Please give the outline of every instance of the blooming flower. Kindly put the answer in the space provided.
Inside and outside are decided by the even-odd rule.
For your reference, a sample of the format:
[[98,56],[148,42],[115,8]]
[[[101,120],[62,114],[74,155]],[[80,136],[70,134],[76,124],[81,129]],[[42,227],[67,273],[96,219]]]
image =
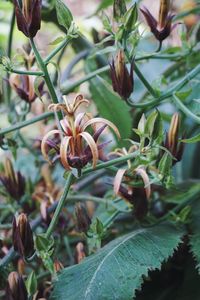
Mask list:
[[130,74],[128,70],[125,63],[125,55],[123,50],[119,50],[119,51],[116,56],[112,61],[110,64],[111,74],[112,83],[113,87],[113,90],[118,93],[121,97],[125,99],[129,98],[129,97],[133,91],[134,84],[133,75],[133,63],[132,61],[130,72]]
[[146,7],[142,9],[140,9],[144,16],[146,20],[149,27],[150,27],[151,31],[160,44],[158,51],[159,51],[162,45],[163,40],[165,40],[170,34],[177,24],[172,25],[172,20],[174,16],[174,15],[169,12],[170,4],[169,6],[170,2],[169,0],[161,0],[160,3],[159,20],[157,21]]
[[[118,136],[120,137],[119,131],[113,123],[108,120],[101,118],[91,118],[88,114],[84,113],[79,113],[75,115],[77,108],[83,103],[88,103],[88,100],[84,99],[82,95],[78,95],[70,105],[64,97],[65,104],[54,104],[50,105],[50,109],[57,110],[62,110],[66,115],[63,120],[59,122],[57,130],[52,130],[45,135],[42,140],[41,146],[41,150],[43,155],[45,159],[51,163],[57,159],[61,159],[60,160],[65,169],[69,170],[72,168],[76,168],[80,171],[87,163],[91,161],[94,169],[96,165],[99,157],[99,152],[105,144],[97,144],[98,139],[101,134],[106,127],[107,126],[111,127]],[[56,151],[56,156],[51,160],[49,157],[49,153],[46,148],[54,149],[54,154]],[[92,126],[94,132],[93,135],[86,131],[89,126]],[[103,126],[97,129],[95,128],[96,123],[103,123]],[[50,136],[55,136],[56,134],[59,138],[50,139]]]
[[15,12],[17,23],[18,29],[24,33],[27,37],[32,38],[36,35],[37,31],[40,29],[41,21],[41,10],[42,0],[13,0],[15,8]]

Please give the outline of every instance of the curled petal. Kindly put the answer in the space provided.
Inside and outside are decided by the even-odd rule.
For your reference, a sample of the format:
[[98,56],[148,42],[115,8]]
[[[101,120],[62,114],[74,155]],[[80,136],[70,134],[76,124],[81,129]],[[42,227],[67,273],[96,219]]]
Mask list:
[[46,145],[48,144],[48,140],[51,135],[58,134],[60,133],[59,130],[53,130],[49,132],[43,137],[41,144],[41,151],[44,158],[51,164],[52,162],[49,158],[48,154],[46,150]]
[[147,199],[149,199],[151,194],[151,187],[149,177],[144,169],[140,167],[139,167],[135,169],[136,174],[141,176],[143,180],[144,184],[144,186],[146,194]]
[[102,118],[95,118],[88,120],[82,127],[83,132],[89,125],[91,125],[97,123],[103,123],[107,125],[111,128],[112,128],[114,132],[115,132],[118,137],[119,138],[120,138],[120,134],[116,126],[110,121],[106,119]]
[[64,137],[61,143],[60,150],[60,155],[61,161],[64,167],[68,170],[72,169],[71,168],[68,161],[67,157],[67,153],[69,145],[69,143],[72,137]]
[[74,125],[75,128],[78,128],[80,125],[85,115],[85,113],[80,113],[76,116],[75,120]]
[[126,169],[119,169],[114,179],[114,192],[117,196],[119,192],[119,191],[122,181],[124,175],[126,171]]
[[83,132],[78,135],[82,136],[89,146],[92,154],[93,160],[93,168],[95,168],[98,160],[98,149],[96,144],[92,136],[87,132]]
[[68,121],[66,117],[64,119],[60,121],[61,126],[64,132],[68,135],[69,129],[70,131],[70,126]]

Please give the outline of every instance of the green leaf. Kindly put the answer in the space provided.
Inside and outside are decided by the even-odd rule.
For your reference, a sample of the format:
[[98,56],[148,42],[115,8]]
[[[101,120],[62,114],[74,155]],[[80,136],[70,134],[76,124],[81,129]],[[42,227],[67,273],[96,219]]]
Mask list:
[[195,259],[197,263],[196,267],[197,267],[199,273],[200,275],[200,206],[199,197],[194,203],[193,201],[191,216],[192,214],[192,225],[191,223],[192,230],[192,234],[190,238],[190,242],[191,250]]
[[[109,299],[132,300],[136,290],[141,288],[143,277],[148,275],[148,271],[160,268],[163,261],[167,260],[173,253],[180,242],[183,232],[170,224],[163,224],[149,228],[142,228],[119,238],[111,242],[101,249],[98,253],[87,258],[80,264],[64,269],[58,277],[58,280],[55,284],[52,299],[56,299],[63,300],[67,299],[74,300],[91,299],[100,300]],[[77,282],[79,282],[79,287],[77,290]]]
[[56,0],[56,11],[58,22],[58,23],[66,29],[68,30],[70,28],[73,18],[73,17],[70,11],[66,5],[61,1],[63,0]]
[[190,143],[188,144],[193,143],[195,143],[200,141],[200,132],[199,134],[191,138],[187,139],[180,140],[185,143]]
[[130,32],[134,30],[138,17],[138,12],[136,2],[127,12],[125,15],[125,22],[124,26],[127,31]]
[[132,122],[128,105],[116,94],[112,91],[111,87],[105,80],[100,77],[96,77],[90,81],[90,90],[94,101],[101,116],[109,120],[114,123],[117,127],[121,135],[121,139],[129,138],[131,134]]
[[126,8],[126,4],[125,0],[114,0],[113,9],[113,13],[114,17],[117,21],[120,20],[121,17],[123,17],[127,10]]
[[96,14],[102,10],[105,9],[111,5],[112,5],[114,0],[102,0],[99,5],[95,13]]
[[34,271],[32,271],[29,275],[26,281],[26,287],[29,295],[34,295],[36,293],[37,289],[37,279]]

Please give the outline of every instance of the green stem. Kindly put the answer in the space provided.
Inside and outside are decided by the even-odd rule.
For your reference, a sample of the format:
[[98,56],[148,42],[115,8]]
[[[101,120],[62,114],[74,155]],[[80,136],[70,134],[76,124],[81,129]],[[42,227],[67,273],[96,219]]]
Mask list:
[[[60,103],[59,102],[57,95],[50,77],[48,71],[47,67],[40,54],[35,44],[33,39],[30,39],[30,42],[33,50],[35,54],[35,56],[39,66],[41,69],[44,75],[44,78],[49,91],[51,97],[54,104]],[[62,119],[62,115],[59,111],[58,115],[59,119]]]
[[197,123],[200,124],[200,117],[199,117],[196,115],[185,106],[181,100],[177,97],[175,93],[174,92],[173,96],[175,104],[185,115],[192,119]]
[[8,71],[11,73],[26,75],[30,75],[39,76],[44,76],[43,72],[37,71],[30,71],[22,70],[12,69]]
[[67,38],[69,39],[66,39],[60,43],[60,45],[51,52],[44,60],[44,64],[48,64],[49,61],[61,50],[65,47],[66,47],[68,43],[73,39],[71,38]]
[[73,181],[74,177],[72,173],[71,172],[68,176],[64,190],[62,195],[60,199],[54,214],[50,224],[48,228],[46,233],[46,237],[49,238],[54,230],[54,229],[56,225],[60,214],[65,204],[66,199],[71,185]]
[[2,136],[9,133],[17,130],[22,128],[33,124],[40,121],[48,118],[54,115],[54,113],[52,112],[47,112],[45,113],[40,115],[29,120],[28,120],[21,122],[18,123],[14,125],[7,128],[1,130],[0,132],[0,136]]
[[145,78],[141,72],[140,71],[136,64],[134,64],[134,70],[138,77],[149,92],[153,97],[157,97],[157,95],[153,88],[152,87],[149,83]]
[[119,157],[117,158],[106,162],[100,163],[94,168],[93,167],[89,167],[84,170],[83,170],[82,174],[84,175],[89,173],[93,171],[98,171],[96,170],[104,169],[113,165],[119,164],[135,158],[139,155],[139,151],[135,151],[134,153],[129,154],[122,157]]

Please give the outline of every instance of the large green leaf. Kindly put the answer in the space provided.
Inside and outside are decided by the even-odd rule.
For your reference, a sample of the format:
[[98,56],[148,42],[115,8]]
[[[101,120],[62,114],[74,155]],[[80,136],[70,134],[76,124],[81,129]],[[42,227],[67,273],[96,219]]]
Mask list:
[[140,288],[143,280],[142,277],[148,275],[148,271],[160,268],[163,261],[173,254],[174,249],[176,249],[180,241],[183,232],[170,224],[164,224],[148,228],[140,229],[116,239],[108,244],[95,254],[86,259],[80,264],[63,270],[55,284],[52,298],[62,300],[95,300],[111,300],[115,299],[122,300],[130,300],[134,297],[136,289]]
[[192,207],[192,234],[190,238],[190,240],[191,250],[197,263],[197,268],[200,275],[200,203],[198,198],[193,204]]
[[127,104],[117,94],[112,91],[110,86],[105,80],[100,77],[96,77],[90,81],[90,90],[92,95],[92,99],[93,99],[96,105],[101,117],[103,117],[109,120],[114,123],[117,127],[121,135],[121,138],[129,138],[131,134],[132,124],[132,120],[130,114],[130,110]]

